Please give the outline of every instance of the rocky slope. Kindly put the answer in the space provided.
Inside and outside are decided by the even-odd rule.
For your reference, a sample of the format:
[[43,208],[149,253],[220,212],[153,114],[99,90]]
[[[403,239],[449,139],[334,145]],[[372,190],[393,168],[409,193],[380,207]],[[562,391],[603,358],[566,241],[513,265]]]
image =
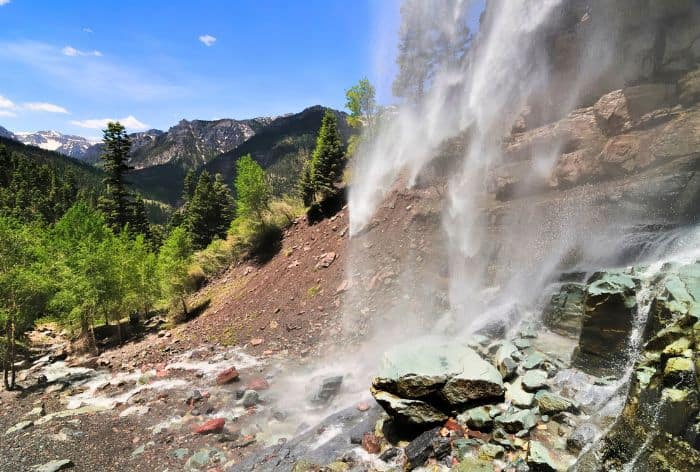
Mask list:
[[[167,131],[153,130],[130,134],[132,141],[132,150],[130,164],[137,169],[145,168],[170,163],[187,169],[201,166],[217,155],[235,148],[248,139],[265,126],[271,122],[272,118],[263,117],[246,120],[223,119],[211,121],[199,120],[182,120]],[[97,163],[101,150],[100,145],[96,145],[86,153],[85,158],[88,162]]]
[[80,136],[70,135],[65,135],[56,131],[39,131],[33,133],[25,132],[19,133],[15,133],[12,139],[16,139],[24,144],[36,146],[46,150],[54,151],[77,159],[84,159],[88,152],[96,143]]

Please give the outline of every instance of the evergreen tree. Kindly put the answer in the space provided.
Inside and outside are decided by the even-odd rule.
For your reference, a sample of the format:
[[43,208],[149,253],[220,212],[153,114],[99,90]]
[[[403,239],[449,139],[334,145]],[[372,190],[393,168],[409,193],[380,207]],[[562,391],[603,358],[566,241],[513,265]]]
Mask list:
[[328,197],[336,192],[335,183],[340,180],[344,163],[345,151],[342,137],[338,129],[337,119],[334,113],[330,110],[326,110],[316,142],[316,147],[312,155],[311,170],[314,193],[320,195],[322,199]]
[[249,218],[254,217],[258,222],[263,222],[263,213],[268,209],[271,196],[271,190],[265,176],[265,173],[261,166],[248,154],[240,158],[237,163],[235,184],[236,198],[236,217]]
[[229,188],[225,183],[221,174],[216,174],[213,189],[214,197],[213,202],[215,206],[214,213],[216,216],[216,224],[214,231],[218,238],[225,239],[230,224],[234,217],[234,202],[233,197]]
[[191,168],[187,173],[184,180],[183,185],[183,189],[182,200],[186,203],[190,201],[193,195],[196,188],[197,183],[197,179],[195,171]]
[[209,244],[216,234],[217,224],[217,218],[215,204],[214,183],[209,173],[205,171],[200,174],[197,185],[191,200],[188,204],[185,217],[185,226],[189,235],[192,246],[196,249],[200,249]]
[[141,195],[137,194],[133,201],[130,204],[131,213],[129,219],[129,228],[132,233],[136,235],[140,234],[150,239],[152,238],[152,234],[150,228],[144,200]]
[[312,204],[314,200],[315,190],[312,172],[311,169],[311,164],[308,160],[304,165],[299,182],[298,186],[298,190],[304,205],[308,207]]
[[100,157],[103,162],[103,167],[107,175],[104,180],[106,187],[106,193],[100,200],[100,208],[105,215],[108,223],[114,230],[120,230],[131,221],[132,213],[129,196],[124,179],[124,174],[132,168],[127,164],[131,143],[124,126],[117,122],[110,122],[104,131],[103,144],[103,152]]

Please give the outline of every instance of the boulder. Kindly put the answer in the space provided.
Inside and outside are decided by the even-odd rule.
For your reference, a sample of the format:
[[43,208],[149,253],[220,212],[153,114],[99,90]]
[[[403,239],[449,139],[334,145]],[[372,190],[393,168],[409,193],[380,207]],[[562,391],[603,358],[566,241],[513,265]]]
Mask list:
[[417,437],[406,446],[405,451],[408,471],[421,466],[435,453],[435,447],[440,439],[439,432],[439,428],[435,428],[424,432]]
[[534,394],[526,392],[523,388],[521,379],[517,379],[516,381],[506,387],[505,397],[506,401],[510,402],[513,406],[520,408],[529,408],[533,405],[534,399]]
[[598,432],[597,428],[592,423],[584,423],[576,428],[567,439],[566,446],[569,451],[575,454],[580,453],[583,448],[592,444],[595,439]]
[[337,394],[340,390],[343,380],[343,376],[332,376],[332,377],[323,378],[317,392],[313,396],[311,400],[314,403],[321,404],[330,402]]
[[641,117],[653,111],[670,106],[675,105],[675,88],[674,84],[654,83],[628,87],[611,92],[602,96],[594,106],[594,112],[599,125],[608,136],[613,136],[631,130],[637,126]]
[[245,408],[249,408],[255,406],[259,401],[259,395],[257,391],[253,390],[246,390],[243,395],[240,401]]
[[403,424],[425,427],[441,424],[448,419],[447,415],[429,404],[419,400],[405,399],[384,391],[378,391],[373,389],[372,393],[375,399],[390,416],[400,423]]
[[585,285],[578,283],[565,283],[552,295],[548,303],[543,310],[542,320],[545,326],[556,333],[574,339],[578,339],[580,333],[583,314],[583,303],[585,295]]
[[[457,411],[464,405],[502,400],[504,390],[501,376],[496,369],[475,351],[463,343],[436,337],[426,337],[404,345],[397,346],[385,354],[380,375],[373,380],[372,393],[380,404],[389,408],[386,412],[413,410],[418,409],[420,418],[427,415],[431,422]],[[416,415],[402,414],[402,420],[407,420]],[[426,424],[422,418],[419,423]]]
[[636,314],[637,309],[635,280],[630,276],[621,272],[603,272],[595,274],[589,281],[584,302],[584,313],[580,338],[572,360],[575,366],[587,372],[598,375],[622,374],[629,356],[627,344]]

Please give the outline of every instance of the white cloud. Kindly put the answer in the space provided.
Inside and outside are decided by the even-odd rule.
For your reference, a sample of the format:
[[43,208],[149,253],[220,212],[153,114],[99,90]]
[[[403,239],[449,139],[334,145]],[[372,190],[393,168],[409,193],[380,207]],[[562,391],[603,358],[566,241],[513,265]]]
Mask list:
[[83,32],[88,33],[93,33],[93,30],[92,29],[88,27],[84,27],[82,30]]
[[16,105],[10,100],[0,95],[0,108],[7,109],[15,109]]
[[10,0],[0,0],[0,6],[2,6],[6,5],[10,3]]
[[34,111],[46,112],[51,113],[58,113],[67,114],[69,113],[65,108],[58,105],[53,104],[44,102],[32,102],[28,103],[24,103],[22,107],[27,110]]
[[13,112],[8,110],[0,110],[0,117],[14,117],[17,115]]
[[81,127],[91,129],[102,129],[106,128],[109,122],[119,122],[130,130],[143,130],[148,129],[148,125],[136,119],[133,115],[128,115],[130,116],[120,119],[109,118],[99,119],[77,120],[70,121],[72,124]]
[[55,86],[76,91],[83,97],[87,95],[98,97],[110,96],[114,99],[126,99],[132,101],[147,101],[161,99],[181,98],[191,92],[195,85],[201,87],[209,78],[196,77],[192,78],[187,70],[182,70],[178,77],[189,77],[187,87],[173,82],[171,76],[165,76],[158,71],[136,67],[132,64],[105,57],[98,60],[88,60],[91,58],[70,57],[63,54],[61,48],[43,42],[25,41],[0,42],[0,64],[10,60],[32,68],[34,73],[39,73]]
[[88,51],[82,51],[74,48],[70,46],[67,46],[62,49],[62,53],[67,56],[73,57],[80,56],[90,56],[101,57],[102,53],[98,50]]
[[205,46],[209,47],[213,45],[216,42],[217,38],[208,34],[204,35],[198,37],[199,41],[201,41]]

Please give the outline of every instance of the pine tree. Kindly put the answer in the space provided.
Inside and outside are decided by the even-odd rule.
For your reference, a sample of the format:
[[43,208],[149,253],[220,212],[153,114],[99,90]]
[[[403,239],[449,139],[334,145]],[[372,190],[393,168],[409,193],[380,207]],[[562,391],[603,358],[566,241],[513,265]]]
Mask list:
[[129,219],[129,228],[132,233],[136,235],[140,234],[145,236],[146,238],[151,239],[152,235],[146,209],[145,201],[141,195],[137,194],[135,198],[130,203],[131,213]]
[[188,204],[185,216],[185,225],[193,247],[197,250],[207,246],[213,240],[216,229],[216,219],[214,200],[214,193],[213,182],[209,173],[205,171],[200,174],[198,182],[191,200]]
[[338,129],[337,119],[334,113],[330,110],[326,110],[316,142],[316,147],[313,153],[311,164],[311,170],[314,192],[316,194],[320,194],[322,199],[334,194],[336,191],[335,183],[341,178],[345,154],[345,149],[342,137]]
[[229,226],[234,217],[234,201],[230,190],[225,183],[221,174],[216,174],[213,188],[216,220],[214,231],[217,237],[224,239],[226,237]]
[[183,185],[183,190],[182,199],[185,203],[190,201],[193,195],[196,188],[197,183],[197,179],[195,171],[191,168],[187,173],[184,180]]
[[304,205],[308,207],[313,204],[315,191],[314,183],[311,168],[311,164],[308,160],[304,165],[299,182],[298,187],[298,191]]
[[131,220],[132,212],[129,195],[124,179],[124,174],[132,168],[127,164],[131,143],[124,126],[117,122],[110,122],[104,131],[103,144],[104,151],[100,157],[104,163],[103,167],[107,175],[104,180],[106,187],[106,193],[100,200],[100,208],[105,215],[108,223],[114,230],[120,230]]

